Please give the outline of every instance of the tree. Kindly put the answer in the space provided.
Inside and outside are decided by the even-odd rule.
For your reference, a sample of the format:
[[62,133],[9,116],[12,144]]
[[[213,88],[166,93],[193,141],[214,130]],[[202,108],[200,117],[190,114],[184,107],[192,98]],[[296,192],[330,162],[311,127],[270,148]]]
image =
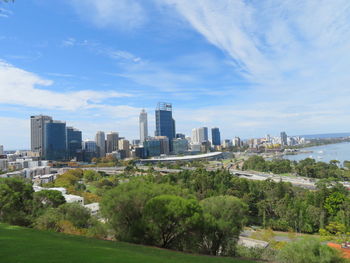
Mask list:
[[66,202],[65,199],[60,191],[54,190],[41,190],[43,191],[35,192],[33,195],[33,211],[34,215],[37,215],[41,213],[46,209],[50,207],[56,208]]
[[283,263],[337,263],[346,262],[346,260],[342,258],[339,252],[332,248],[320,243],[320,242],[315,239],[303,239],[302,240],[289,243],[283,248],[280,251],[277,256],[278,262]]
[[174,244],[178,246],[182,246],[182,244],[178,244],[183,237],[201,221],[201,208],[196,200],[192,199],[188,200],[178,196],[170,195],[161,195],[153,198],[148,201],[145,207],[144,213],[145,219],[147,223],[148,233],[155,245],[165,248],[171,248]]
[[18,178],[0,178],[0,221],[12,224],[25,226],[30,224],[31,220],[30,216],[32,208],[33,192],[34,192],[31,184],[27,183],[23,180]]
[[132,180],[131,182],[122,184],[104,194],[101,204],[101,213],[108,221],[116,233],[116,238],[119,240],[137,243],[147,243],[148,241],[145,232],[145,224],[143,216],[145,205],[153,197],[164,194],[172,194],[184,196],[188,193],[178,187],[162,184],[156,184],[140,180]]
[[215,196],[202,200],[200,203],[203,209],[204,219],[201,233],[200,248],[201,252],[208,254],[215,255],[221,254],[222,255],[229,255],[234,253],[234,249],[240,232],[245,224],[246,220],[247,205],[237,198],[232,196]]
[[67,203],[58,207],[58,212],[62,214],[62,218],[71,222],[75,227],[80,228],[86,228],[90,225],[90,221],[91,215],[89,210],[83,206],[77,203]]

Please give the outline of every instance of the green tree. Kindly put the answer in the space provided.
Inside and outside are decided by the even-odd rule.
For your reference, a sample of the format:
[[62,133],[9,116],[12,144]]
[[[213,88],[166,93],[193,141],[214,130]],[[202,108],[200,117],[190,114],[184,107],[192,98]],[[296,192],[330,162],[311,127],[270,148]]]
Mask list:
[[41,213],[46,209],[50,207],[56,208],[66,202],[65,199],[60,191],[54,190],[41,190],[43,191],[35,192],[33,195],[33,211],[34,215],[37,215]]
[[128,183],[121,184],[104,194],[101,204],[101,212],[116,233],[116,238],[119,240],[137,243],[148,243],[145,232],[146,228],[143,216],[145,205],[153,197],[164,194],[171,194],[183,196],[188,195],[187,191],[183,190],[178,187],[165,184],[157,184],[141,180],[133,180]]
[[201,232],[200,245],[200,251],[207,254],[216,255],[220,254],[223,255],[229,255],[234,253],[234,249],[240,232],[243,228],[246,221],[247,205],[237,198],[232,196],[215,196],[202,200],[200,203],[203,209],[204,221]]
[[161,195],[153,198],[148,201],[145,207],[144,214],[148,229],[148,233],[155,245],[170,249],[174,244],[181,247],[180,240],[192,229],[197,225],[198,225],[201,219],[201,208],[196,200],[192,199],[188,200],[178,196],[170,195]]
[[278,262],[283,263],[337,263],[346,262],[346,260],[342,258],[340,254],[335,249],[331,248],[324,244],[321,244],[318,240],[314,239],[305,239],[289,243],[285,247],[281,249],[277,256]]
[[89,227],[90,223],[91,215],[89,210],[83,206],[77,203],[66,203],[58,207],[58,211],[61,215],[62,213],[62,218],[71,222],[75,227],[80,228],[85,228]]
[[0,178],[0,221],[12,224],[21,225],[25,226],[30,224],[31,220],[30,216],[32,208],[33,192],[34,192],[31,184],[27,183],[23,180],[18,178]]

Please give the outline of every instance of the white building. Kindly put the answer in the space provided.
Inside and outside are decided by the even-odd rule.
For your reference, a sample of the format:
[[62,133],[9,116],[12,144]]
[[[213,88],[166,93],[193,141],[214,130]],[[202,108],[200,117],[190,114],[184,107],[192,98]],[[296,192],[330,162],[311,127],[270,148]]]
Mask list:
[[148,136],[148,125],[147,114],[144,109],[143,109],[140,114],[139,118],[140,134],[140,144],[144,144],[143,143]]
[[206,127],[202,127],[200,128],[196,128],[192,129],[192,138],[191,142],[194,144],[200,144],[208,141],[208,128]]
[[96,215],[98,214],[100,210],[99,203],[93,203],[89,204],[83,206],[87,208],[90,210],[91,215]]

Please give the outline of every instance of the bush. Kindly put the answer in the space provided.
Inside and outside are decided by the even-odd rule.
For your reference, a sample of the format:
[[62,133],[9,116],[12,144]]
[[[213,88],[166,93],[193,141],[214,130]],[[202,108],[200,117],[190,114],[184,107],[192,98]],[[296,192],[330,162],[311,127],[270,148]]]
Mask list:
[[278,262],[283,263],[337,263],[346,262],[346,260],[341,257],[340,253],[336,250],[324,244],[322,244],[316,239],[307,238],[305,239],[289,243],[282,249],[280,251],[277,256]]

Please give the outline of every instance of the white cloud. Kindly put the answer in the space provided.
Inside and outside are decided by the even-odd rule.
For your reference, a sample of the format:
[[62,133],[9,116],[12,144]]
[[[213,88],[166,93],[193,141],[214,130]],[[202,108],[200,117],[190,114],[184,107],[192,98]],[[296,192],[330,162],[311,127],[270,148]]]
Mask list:
[[139,1],[135,0],[74,0],[70,2],[75,8],[79,14],[86,19],[92,22],[99,27],[113,27],[123,29],[131,29],[136,28],[141,26],[145,23],[146,19],[145,11]]
[[[75,110],[85,108],[101,107],[100,103],[104,100],[110,98],[127,97],[131,96],[130,94],[111,91],[101,91],[83,90],[71,92],[58,92],[49,90],[43,88],[51,86],[54,82],[42,78],[32,73],[16,67],[3,61],[0,61],[0,103],[11,104],[47,109]],[[41,89],[37,87],[41,85]]]
[[13,14],[14,13],[10,10],[4,8],[0,8],[0,17],[5,18],[7,18]]

